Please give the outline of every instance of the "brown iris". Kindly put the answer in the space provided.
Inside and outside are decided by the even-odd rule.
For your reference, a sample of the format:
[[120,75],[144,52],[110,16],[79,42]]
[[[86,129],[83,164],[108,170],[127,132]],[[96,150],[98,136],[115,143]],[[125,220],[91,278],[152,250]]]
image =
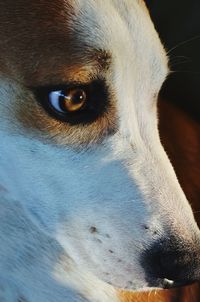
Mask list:
[[84,90],[80,89],[73,89],[66,91],[62,91],[59,98],[60,106],[61,107],[63,111],[74,112],[78,111],[84,108],[87,98],[86,93]]
[[94,122],[98,117],[102,115],[107,111],[108,103],[108,96],[107,87],[103,80],[98,79],[94,80],[87,84],[81,84],[79,85],[75,83],[63,85],[47,86],[37,87],[33,89],[36,99],[40,104],[47,112],[51,116],[55,119],[62,121],[71,125],[82,124],[88,124]]

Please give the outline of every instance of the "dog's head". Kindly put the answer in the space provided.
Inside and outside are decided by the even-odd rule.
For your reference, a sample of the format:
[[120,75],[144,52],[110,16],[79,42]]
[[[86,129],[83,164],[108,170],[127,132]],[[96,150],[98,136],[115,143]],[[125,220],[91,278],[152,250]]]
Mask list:
[[137,0],[100,0],[94,1],[70,0],[42,1],[8,0],[0,2],[0,73],[0,138],[1,144],[0,165],[0,184],[6,189],[10,199],[14,199],[22,203],[28,214],[40,228],[54,236],[65,249],[71,258],[84,270],[90,272],[100,279],[120,288],[136,289],[149,286],[167,287],[173,284],[199,279],[199,261],[197,255],[200,248],[199,232],[190,207],[179,185],[172,167],[160,143],[157,125],[157,96],[160,88],[168,73],[167,59],[164,50],[154,29],[143,1]]

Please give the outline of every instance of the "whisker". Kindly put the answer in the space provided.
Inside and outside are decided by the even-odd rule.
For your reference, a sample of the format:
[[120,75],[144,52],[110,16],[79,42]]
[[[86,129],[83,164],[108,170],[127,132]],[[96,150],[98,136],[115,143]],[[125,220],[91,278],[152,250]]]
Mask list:
[[179,43],[175,46],[173,47],[168,51],[167,50],[167,55],[172,54],[170,53],[179,47],[195,40],[200,38],[200,35],[196,35],[198,36],[195,36],[189,39]]
[[153,289],[151,290],[149,290],[148,297],[146,298],[148,298],[147,302],[150,301],[150,297],[151,298],[154,292],[154,296],[157,294],[155,290]]
[[173,67],[185,64],[191,62],[187,60],[183,61],[175,61],[170,64],[171,66],[172,67]]
[[200,75],[200,72],[191,71],[185,70],[181,71],[180,69],[180,71],[176,70],[172,70],[169,72],[173,74],[174,73],[182,73],[189,74]]
[[196,214],[199,214],[200,213],[200,209],[199,211],[195,211],[192,213]]
[[176,59],[183,58],[184,59],[191,60],[191,58],[190,57],[186,57],[186,56],[181,55],[179,56],[175,56],[171,58],[171,60]]
[[[182,64],[187,63],[192,63],[192,59],[190,57],[182,56],[174,56],[176,57],[171,57],[170,62],[170,66],[173,67],[173,66]],[[182,61],[180,60],[181,58],[182,60]]]

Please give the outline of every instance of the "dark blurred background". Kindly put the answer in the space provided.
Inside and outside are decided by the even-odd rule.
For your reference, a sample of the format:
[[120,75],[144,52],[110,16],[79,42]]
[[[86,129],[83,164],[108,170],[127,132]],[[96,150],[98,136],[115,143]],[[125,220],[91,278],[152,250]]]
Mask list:
[[164,85],[161,92],[161,96],[168,99],[187,111],[194,118],[200,121],[200,0],[146,0],[146,3],[150,11],[155,26],[166,49],[169,53],[171,70],[174,71]]

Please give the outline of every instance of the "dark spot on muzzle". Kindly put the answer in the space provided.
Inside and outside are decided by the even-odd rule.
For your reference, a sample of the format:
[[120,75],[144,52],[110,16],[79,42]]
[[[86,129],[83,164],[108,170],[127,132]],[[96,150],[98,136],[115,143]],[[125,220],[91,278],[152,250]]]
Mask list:
[[92,226],[91,226],[89,230],[91,234],[99,233],[98,232],[98,231],[96,227]]

